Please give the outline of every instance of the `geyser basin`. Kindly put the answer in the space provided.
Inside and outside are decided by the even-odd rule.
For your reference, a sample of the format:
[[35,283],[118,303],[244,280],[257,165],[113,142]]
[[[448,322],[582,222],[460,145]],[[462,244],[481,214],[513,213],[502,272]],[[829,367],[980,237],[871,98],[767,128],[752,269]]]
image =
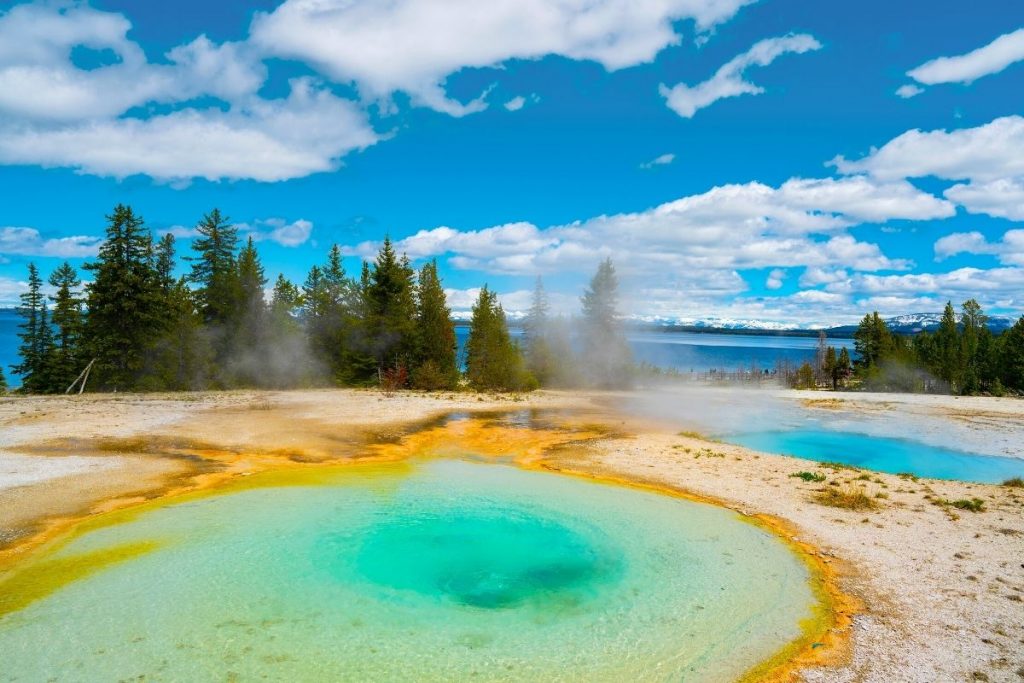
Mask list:
[[654,493],[510,467],[453,460],[432,460],[419,463],[319,471],[316,483],[276,473],[232,491],[161,505],[90,530],[23,566],[0,586],[0,680],[258,680],[655,680],[734,680],[802,635],[801,625],[820,611],[805,563],[778,539],[727,510]]
[[768,431],[731,435],[722,437],[729,442],[756,450],[822,461],[832,461],[872,470],[891,473],[910,473],[918,476],[939,479],[951,479],[982,483],[999,483],[1013,477],[1024,476],[1024,459],[1008,457],[978,455],[930,445],[915,441],[883,437],[851,432],[832,431],[821,429],[794,429],[785,431]]

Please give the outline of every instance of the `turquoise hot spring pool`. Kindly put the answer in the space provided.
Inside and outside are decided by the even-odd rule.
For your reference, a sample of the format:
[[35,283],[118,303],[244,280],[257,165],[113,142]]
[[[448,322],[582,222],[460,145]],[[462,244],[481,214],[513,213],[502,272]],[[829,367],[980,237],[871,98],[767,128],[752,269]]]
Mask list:
[[1014,477],[1024,477],[1024,458],[1005,457],[975,454],[931,445],[918,441],[823,429],[798,428],[782,431],[762,431],[722,436],[723,440],[756,450],[821,461],[839,462],[861,468],[890,473],[910,473],[921,477],[958,480],[982,483],[999,483]]
[[[513,467],[456,460],[425,460],[388,466],[355,466],[325,471],[317,481],[274,479],[160,504],[84,530],[19,567],[0,582],[1,681],[233,680],[348,681],[547,680],[582,681],[733,681],[802,636],[821,608],[805,562],[777,537],[728,510],[654,492]],[[92,568],[88,558],[117,557]]]

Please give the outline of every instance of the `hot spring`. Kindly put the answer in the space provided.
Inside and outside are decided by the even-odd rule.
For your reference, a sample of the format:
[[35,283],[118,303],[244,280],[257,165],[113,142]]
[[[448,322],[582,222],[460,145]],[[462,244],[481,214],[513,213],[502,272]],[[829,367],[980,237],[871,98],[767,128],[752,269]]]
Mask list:
[[417,680],[725,681],[738,679],[800,638],[821,610],[806,563],[778,538],[725,509],[648,491],[496,464],[454,459],[418,459],[394,464],[354,465],[254,475],[224,489],[160,502],[86,522],[67,538],[14,568],[0,583],[0,680]]

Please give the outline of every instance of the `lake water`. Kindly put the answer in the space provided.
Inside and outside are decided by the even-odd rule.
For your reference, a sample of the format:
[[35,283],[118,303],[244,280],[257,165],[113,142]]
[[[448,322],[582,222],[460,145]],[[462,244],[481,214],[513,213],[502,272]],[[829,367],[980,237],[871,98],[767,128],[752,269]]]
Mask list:
[[[736,371],[741,368],[749,370],[752,365],[760,369],[773,369],[780,360],[795,365],[814,360],[818,343],[818,338],[769,335],[645,331],[630,330],[626,336],[636,361],[682,372],[702,373],[712,370]],[[469,333],[468,325],[457,325],[456,332],[460,357]],[[853,354],[852,339],[830,339],[829,344],[839,349],[845,347]],[[521,338],[522,329],[512,328],[512,337]]]
[[[795,366],[814,359],[817,346],[817,338],[765,335],[676,332],[632,331],[627,336],[636,361],[684,372],[706,372],[712,369],[734,371],[740,368],[748,369],[753,365],[760,369],[772,369],[780,359]],[[12,377],[9,366],[17,361],[17,325],[19,320],[12,309],[0,309],[0,365],[11,384],[17,384],[17,379]],[[461,359],[463,349],[469,333],[468,325],[456,325],[456,334]],[[845,346],[852,352],[852,339],[835,339],[828,342],[837,348]],[[521,338],[521,329],[512,328],[513,337]]]
[[250,478],[243,489],[166,504],[84,532],[28,564],[0,586],[0,680],[413,680],[732,681],[802,634],[799,622],[814,615],[817,604],[806,567],[780,540],[728,510],[649,492],[503,466],[452,460],[334,470],[317,482]]

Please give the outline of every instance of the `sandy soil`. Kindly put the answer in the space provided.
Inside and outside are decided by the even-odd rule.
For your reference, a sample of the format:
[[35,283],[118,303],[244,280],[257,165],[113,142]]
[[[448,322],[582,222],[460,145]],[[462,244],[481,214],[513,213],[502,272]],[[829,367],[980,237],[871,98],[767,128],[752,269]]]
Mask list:
[[[696,423],[687,414],[708,413],[711,405],[743,404],[730,396],[675,395],[671,411],[647,411],[635,395],[574,396],[543,391],[520,399],[499,396],[399,394],[389,397],[370,391],[305,391],[297,392],[228,392],[219,394],[0,399],[0,566],[31,550],[35,542],[86,515],[272,466],[298,465],[341,457],[363,457],[371,443],[417,441],[411,435],[446,413],[495,410],[587,408],[586,420],[598,420],[615,428],[604,437],[581,444],[564,438],[543,441],[553,467],[655,484],[711,498],[749,514],[768,514],[783,521],[799,539],[817,548],[822,560],[839,569],[839,587],[862,603],[849,634],[849,655],[842,663],[801,671],[807,681],[1024,681],[1024,489],[911,479],[888,475],[824,469],[812,462],[763,454],[678,433]],[[1014,454],[1024,446],[1024,401],[942,397],[775,392],[775,404],[810,411],[838,411],[856,418],[884,414],[883,423],[950,443],[989,443],[988,453]],[[825,506],[815,500],[822,489],[864,487],[878,509],[857,511]],[[976,498],[985,501],[983,512],[960,510],[935,502]],[[826,482],[807,482],[789,475],[804,470],[823,473]],[[494,449],[511,451],[525,446],[496,439]]]

